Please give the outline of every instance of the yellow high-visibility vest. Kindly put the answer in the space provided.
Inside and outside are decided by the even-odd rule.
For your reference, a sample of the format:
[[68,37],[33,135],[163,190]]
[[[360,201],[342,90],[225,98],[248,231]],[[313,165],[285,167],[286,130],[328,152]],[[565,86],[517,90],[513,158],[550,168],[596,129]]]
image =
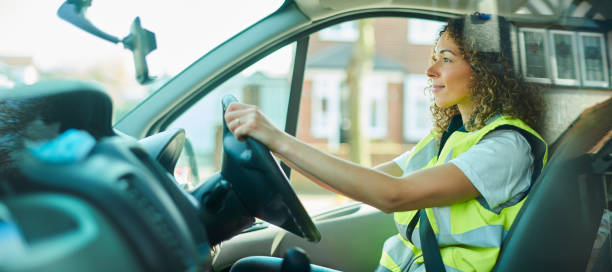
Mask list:
[[[442,207],[426,208],[425,211],[438,242],[442,259],[447,271],[490,271],[495,265],[502,243],[524,202],[525,198],[515,204],[496,212],[490,209],[482,197]],[[541,169],[535,170],[536,166],[543,167],[546,162],[547,154],[547,145],[540,135],[521,120],[499,115],[491,119],[486,126],[476,131],[454,131],[446,141],[439,152],[440,140],[436,133],[432,132],[417,144],[402,168],[405,173],[440,165],[446,163],[464,152],[477,143],[488,133],[496,129],[511,129],[519,131],[530,143],[534,157],[534,175],[531,182],[534,182]],[[415,267],[420,271],[426,271],[424,266],[412,266],[413,263],[423,263],[423,259],[419,234],[419,221],[409,240],[406,236],[408,225],[418,211],[394,212],[394,219],[399,233],[389,238],[385,243],[380,263],[376,271],[391,271],[395,272],[406,271],[415,271]]]

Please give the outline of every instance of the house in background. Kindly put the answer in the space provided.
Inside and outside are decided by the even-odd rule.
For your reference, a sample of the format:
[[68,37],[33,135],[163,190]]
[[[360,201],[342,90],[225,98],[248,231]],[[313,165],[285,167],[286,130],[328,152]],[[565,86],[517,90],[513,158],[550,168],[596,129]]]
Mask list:
[[[424,20],[400,18],[374,18],[376,51],[372,73],[364,79],[363,102],[367,127],[363,132],[371,141],[370,155],[373,164],[389,160],[408,150],[431,129],[431,123],[428,119],[430,102],[423,91],[428,79],[425,74],[435,39],[442,24]],[[348,94],[345,86],[346,68],[351,58],[354,44],[358,37],[357,21],[351,21],[326,28],[310,36],[297,130],[297,137],[341,157],[348,157],[347,134],[350,125],[346,103]],[[290,90],[291,66],[296,44],[291,44],[264,58],[218,87],[204,99],[195,104],[171,124],[169,128],[186,128],[187,136],[191,141],[197,161],[200,176],[208,176],[219,169],[221,156],[220,142],[221,114],[210,115],[210,111],[221,113],[220,99],[227,94],[233,94],[242,102],[257,105],[276,126],[284,128]],[[292,171],[292,185],[313,193],[320,189]],[[191,167],[180,160],[179,167]],[[183,174],[186,181],[190,181],[189,174]]]
[[[402,149],[389,151],[386,160],[405,150],[405,145],[411,145],[426,135],[432,127],[429,115],[430,101],[424,91],[427,81],[426,73],[434,42],[443,23],[428,20],[397,18],[377,18],[373,20],[375,36],[375,53],[372,73],[362,80],[362,106],[366,136],[372,140],[372,153],[390,149]],[[319,144],[332,152],[337,151],[339,145],[347,140],[346,136],[350,125],[347,106],[348,90],[345,83],[346,69],[353,54],[354,44],[358,38],[357,21],[350,21],[327,28],[311,35],[307,60],[298,127],[298,136],[308,142]]]

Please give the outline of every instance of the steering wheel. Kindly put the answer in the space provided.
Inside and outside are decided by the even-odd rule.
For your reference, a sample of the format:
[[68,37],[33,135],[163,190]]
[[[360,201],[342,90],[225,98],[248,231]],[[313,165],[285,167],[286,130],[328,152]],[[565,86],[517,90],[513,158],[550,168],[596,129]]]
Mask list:
[[[221,176],[231,184],[234,191],[251,215],[278,226],[290,232],[313,242],[320,242],[321,235],[290,185],[287,177],[267,147],[258,141],[250,137],[246,137],[244,142],[238,140],[228,128],[223,117],[223,160],[221,170]],[[222,98],[223,114],[231,102],[239,102],[234,96],[228,95]]]

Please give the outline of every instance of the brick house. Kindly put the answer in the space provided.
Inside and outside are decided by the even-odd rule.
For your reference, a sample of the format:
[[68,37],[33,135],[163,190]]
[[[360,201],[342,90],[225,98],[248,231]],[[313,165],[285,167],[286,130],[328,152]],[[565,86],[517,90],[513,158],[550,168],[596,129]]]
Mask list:
[[[372,141],[372,158],[374,163],[389,159],[408,148],[426,134],[432,128],[428,116],[429,99],[424,94],[424,89],[427,79],[425,74],[437,32],[442,24],[424,20],[400,18],[375,18],[374,22],[376,51],[373,61],[373,71],[362,83],[364,119],[368,131],[365,132]],[[348,90],[345,86],[346,68],[353,53],[354,42],[358,38],[357,21],[352,21],[330,27],[311,35],[308,53],[298,126],[298,137],[342,156],[347,152],[344,146],[349,125],[347,103]]]

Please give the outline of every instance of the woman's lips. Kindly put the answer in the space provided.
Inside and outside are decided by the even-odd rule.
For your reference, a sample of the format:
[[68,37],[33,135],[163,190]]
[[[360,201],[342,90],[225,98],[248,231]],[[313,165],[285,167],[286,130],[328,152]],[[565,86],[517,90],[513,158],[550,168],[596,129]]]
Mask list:
[[436,92],[441,90],[446,86],[442,85],[432,85],[433,91],[434,92]]

